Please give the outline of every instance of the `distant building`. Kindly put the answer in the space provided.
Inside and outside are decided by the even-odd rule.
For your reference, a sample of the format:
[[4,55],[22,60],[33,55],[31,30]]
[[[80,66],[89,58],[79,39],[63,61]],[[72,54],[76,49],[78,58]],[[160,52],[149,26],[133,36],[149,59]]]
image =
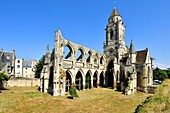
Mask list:
[[30,78],[34,78],[35,76],[35,66],[37,63],[37,61],[35,60],[25,60],[21,58],[17,58],[15,61],[15,73],[16,77],[21,77]]
[[24,59],[20,58],[16,58],[15,63],[15,76],[18,77],[22,77],[23,75],[23,65]]
[[30,78],[34,78],[35,76],[35,66],[37,63],[37,61],[35,60],[24,60],[23,65],[23,77]]
[[10,52],[4,51],[2,48],[0,51],[0,72],[2,72],[10,76],[14,76],[15,75],[14,71],[15,73],[14,69],[15,70],[14,66],[15,68],[15,50],[13,50]]

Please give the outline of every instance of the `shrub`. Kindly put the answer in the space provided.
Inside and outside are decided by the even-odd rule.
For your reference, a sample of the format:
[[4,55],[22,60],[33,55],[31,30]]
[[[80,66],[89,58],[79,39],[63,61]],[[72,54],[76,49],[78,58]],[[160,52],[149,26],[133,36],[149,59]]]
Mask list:
[[0,73],[0,82],[5,80],[8,81],[9,80],[9,76],[3,73]]
[[74,98],[74,97],[78,97],[78,95],[75,88],[70,88],[69,93],[70,91],[70,95]]

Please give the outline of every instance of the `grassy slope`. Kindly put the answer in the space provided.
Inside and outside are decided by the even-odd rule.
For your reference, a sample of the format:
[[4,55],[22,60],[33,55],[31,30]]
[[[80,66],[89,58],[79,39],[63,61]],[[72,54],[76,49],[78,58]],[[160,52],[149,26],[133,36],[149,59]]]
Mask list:
[[7,90],[3,90],[1,95],[0,93],[0,112],[9,113],[47,113],[45,112],[52,113],[56,113],[54,112],[61,113],[72,113],[70,112],[79,113],[85,113],[83,112],[90,113],[96,113],[94,112],[103,113],[131,113],[135,111],[136,106],[142,102],[149,96],[148,94],[140,93],[135,94],[130,96],[126,96],[122,94],[111,89],[100,88],[96,89],[82,91],[78,91],[79,99],[71,100],[73,99],[68,99],[67,96],[61,97],[54,97],[48,94],[37,91],[35,87],[14,87]]
[[143,104],[139,106],[138,107],[136,110],[137,113],[170,113],[170,79],[165,80],[158,88],[157,88],[155,93],[154,96],[151,97],[145,100],[147,101],[143,102]]

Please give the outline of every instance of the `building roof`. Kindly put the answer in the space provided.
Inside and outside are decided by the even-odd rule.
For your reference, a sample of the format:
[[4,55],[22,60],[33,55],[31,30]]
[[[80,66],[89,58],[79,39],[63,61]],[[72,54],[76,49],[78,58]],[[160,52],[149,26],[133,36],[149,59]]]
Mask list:
[[12,65],[12,61],[13,53],[11,52],[7,52],[0,50],[0,62],[3,63],[7,63],[11,65]]
[[23,65],[23,67],[32,67],[32,62],[37,60],[33,60],[31,59],[29,60],[24,60]]
[[13,57],[14,53],[12,52],[7,52],[2,49],[0,51],[0,70],[2,70],[6,65],[11,66],[13,66],[12,61],[13,61]]
[[144,49],[146,50],[137,51],[136,53],[137,53],[136,59],[137,63],[145,63],[148,51],[148,49]]
[[134,44],[133,45],[133,40],[131,40],[130,48],[129,52],[130,50],[130,53],[135,53]]
[[114,9],[111,15],[112,16],[120,16],[120,15],[116,9],[116,7],[114,7]]

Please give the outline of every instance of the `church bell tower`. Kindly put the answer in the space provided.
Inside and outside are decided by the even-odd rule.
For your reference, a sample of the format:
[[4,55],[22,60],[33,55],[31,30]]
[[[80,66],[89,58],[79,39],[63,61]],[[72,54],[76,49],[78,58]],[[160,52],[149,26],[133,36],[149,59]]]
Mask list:
[[116,8],[115,7],[111,15],[108,20],[108,23],[106,27],[106,42],[104,44],[104,53],[107,57],[107,58],[111,56],[115,56],[119,57],[120,55],[124,54],[126,50],[125,43],[125,27],[121,17]]

